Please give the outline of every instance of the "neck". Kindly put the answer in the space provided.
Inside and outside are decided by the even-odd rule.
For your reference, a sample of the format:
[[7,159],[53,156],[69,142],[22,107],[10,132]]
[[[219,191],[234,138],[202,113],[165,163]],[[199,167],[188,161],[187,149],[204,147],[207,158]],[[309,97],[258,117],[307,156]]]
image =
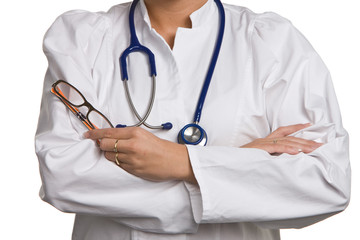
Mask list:
[[192,27],[190,18],[190,14],[202,7],[208,0],[144,0],[148,12],[152,27],[164,38],[171,48],[173,48],[175,36],[178,27],[188,28]]

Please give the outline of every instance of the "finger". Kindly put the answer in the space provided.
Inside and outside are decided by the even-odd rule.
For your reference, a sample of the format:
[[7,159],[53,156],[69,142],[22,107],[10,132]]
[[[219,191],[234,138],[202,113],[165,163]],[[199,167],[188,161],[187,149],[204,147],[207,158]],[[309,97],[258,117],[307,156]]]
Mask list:
[[131,162],[130,160],[129,162],[129,158],[127,154],[123,153],[106,152],[105,151],[105,156],[109,161],[116,162],[116,156],[117,158],[119,163],[128,164],[132,163]]
[[100,140],[100,145],[99,145],[101,150],[111,152],[127,152],[127,147],[125,147],[129,145],[128,141],[130,140],[116,139],[108,138],[104,138]]
[[273,138],[284,137],[296,132],[307,127],[311,126],[311,123],[306,123],[308,124],[298,124],[281,127],[280,127],[272,133],[271,134],[266,137],[268,138]]
[[279,140],[277,145],[283,145],[288,146],[293,148],[294,149],[290,151],[295,153],[297,150],[297,154],[299,152],[309,153],[313,151],[320,146],[318,145],[313,145],[296,141],[294,141],[290,139],[281,139],[283,140]]
[[299,149],[295,147],[289,145],[281,144],[265,144],[260,148],[266,151],[271,154],[275,153],[279,153],[280,154],[285,153],[289,154],[294,155],[299,153]]
[[127,164],[128,163],[119,162],[119,164],[113,163],[115,164],[122,169],[128,173],[136,176],[136,175],[133,168],[132,169],[131,165]]
[[117,163],[116,163],[115,159],[107,159],[112,162],[117,166],[121,168],[127,172],[131,174],[133,174],[132,171],[133,173],[133,169],[131,165],[119,159]]
[[265,138],[269,141],[267,142],[276,143],[280,142],[289,141],[299,143],[310,146],[319,147],[323,145],[323,143],[319,143],[312,140],[302,139],[304,138],[299,138],[291,136],[286,136],[288,137],[276,138]]
[[309,140],[301,138],[294,137],[292,136],[287,136],[289,137],[284,138],[293,142],[296,142],[306,145],[317,148],[323,145],[323,143],[321,143],[311,140]]
[[128,127],[126,128],[113,128],[97,129],[91,130],[85,133],[84,136],[86,138],[93,139],[93,140],[105,138],[120,139],[128,139],[132,137],[133,129],[132,127]]

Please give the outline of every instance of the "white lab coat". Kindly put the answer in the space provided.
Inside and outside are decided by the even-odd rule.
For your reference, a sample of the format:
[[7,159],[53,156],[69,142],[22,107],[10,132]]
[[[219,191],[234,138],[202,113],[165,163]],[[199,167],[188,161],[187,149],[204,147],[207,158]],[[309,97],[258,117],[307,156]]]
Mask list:
[[[225,4],[226,24],[223,44],[203,110],[200,124],[208,133],[208,147],[187,146],[192,166],[199,186],[177,181],[151,182],[133,176],[107,160],[94,141],[82,138],[86,129],[49,90],[57,79],[65,79],[77,87],[95,107],[104,113],[114,125],[119,123],[130,125],[138,122],[125,99],[118,61],[119,56],[129,44],[128,11],[129,3],[115,6],[105,13],[94,13],[78,10],[65,13],[57,19],[46,34],[44,41],[44,50],[49,62],[44,85],[43,99],[36,138],[36,147],[43,184],[40,193],[42,199],[62,211],[76,213],[73,238],[90,240],[107,239],[205,240],[222,239],[279,239],[279,228],[300,228],[314,223],[343,210],[349,202],[350,188],[350,168],[348,156],[348,135],[342,126],[341,117],[329,73],[323,62],[308,42],[290,22],[274,13],[256,14],[245,8]],[[191,15],[192,29],[178,28],[173,51],[151,26],[145,5],[141,0],[135,12],[136,29],[140,42],[151,49],[156,56],[157,72],[157,93],[154,106],[148,122],[154,125],[172,121],[174,127],[170,131],[149,130],[161,138],[176,141],[178,132],[184,125],[191,122],[213,50],[218,30],[218,9],[212,0]],[[262,150],[238,148],[256,139],[264,137],[281,126],[309,122],[313,125],[293,135],[326,143],[311,153],[271,155]],[[149,69],[147,59],[143,54],[135,53],[128,58],[130,92],[140,113],[145,111],[150,93]]]

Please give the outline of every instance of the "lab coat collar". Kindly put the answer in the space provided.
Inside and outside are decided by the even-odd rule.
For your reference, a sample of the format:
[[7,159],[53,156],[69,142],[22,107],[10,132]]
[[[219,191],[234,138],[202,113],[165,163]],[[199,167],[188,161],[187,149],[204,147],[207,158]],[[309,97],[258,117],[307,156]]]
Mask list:
[[[204,24],[205,24],[211,19],[213,14],[214,14],[216,9],[217,9],[216,4],[213,0],[208,0],[202,7],[195,11],[190,15],[190,18],[192,22],[192,27],[193,29],[199,27]],[[141,15],[143,16],[144,20],[151,30],[151,24],[150,20],[144,0],[140,0],[140,5]]]

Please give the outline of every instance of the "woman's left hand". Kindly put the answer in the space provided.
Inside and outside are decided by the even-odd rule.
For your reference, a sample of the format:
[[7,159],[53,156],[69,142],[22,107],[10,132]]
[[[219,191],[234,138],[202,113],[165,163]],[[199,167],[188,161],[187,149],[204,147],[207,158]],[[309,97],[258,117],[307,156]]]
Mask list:
[[[132,174],[147,180],[155,181],[178,180],[182,180],[196,183],[189,159],[186,146],[170,142],[159,138],[144,129],[137,127],[128,127],[126,128],[115,128],[91,130],[84,134],[84,137],[95,140],[100,140],[100,147],[105,153],[105,157],[110,161],[115,162],[116,153],[119,165],[119,167]],[[117,140],[117,154],[114,148]]]

